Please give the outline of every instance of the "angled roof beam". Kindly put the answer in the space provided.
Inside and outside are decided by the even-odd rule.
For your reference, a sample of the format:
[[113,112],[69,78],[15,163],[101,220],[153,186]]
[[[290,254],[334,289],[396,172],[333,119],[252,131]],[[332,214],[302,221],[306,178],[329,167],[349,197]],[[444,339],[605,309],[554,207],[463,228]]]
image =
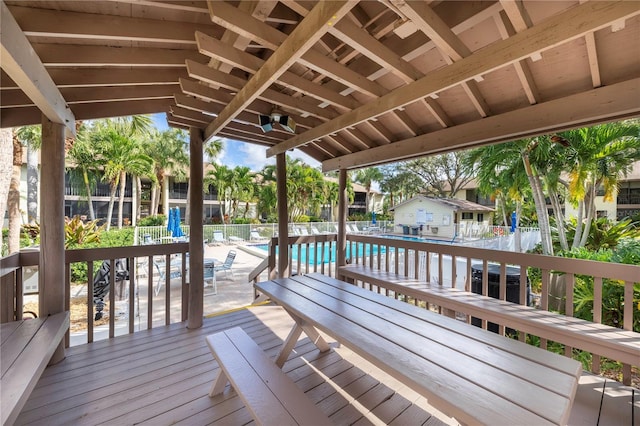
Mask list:
[[0,54],[2,58],[1,64],[2,68],[7,74],[24,92],[50,121],[65,125],[68,133],[75,135],[75,117],[62,95],[51,78],[29,42],[7,7],[4,2],[0,0]]
[[[525,58],[513,64],[515,68],[516,72],[530,104],[534,104],[540,102],[540,96],[529,66]],[[502,39],[506,39],[516,33],[505,13],[502,12],[494,16],[495,21]]]
[[[271,85],[273,81],[283,73],[305,52],[309,49],[328,31],[329,27],[343,17],[356,3],[352,2],[319,2],[311,12],[294,30],[260,69],[237,94],[231,102],[214,121],[209,124],[205,132],[205,142],[210,139],[239,113]],[[208,1],[210,12],[214,15],[215,2]]]
[[637,116],[640,112],[640,105],[637,101],[640,97],[640,77],[620,83],[533,105],[517,110],[474,121],[396,142],[391,145],[374,148],[325,161],[322,166],[324,172],[345,168],[349,169],[358,168],[403,160],[429,154],[434,154],[523,138],[558,131]]
[[640,15],[640,2],[616,1],[618,2],[589,2],[572,8],[508,39],[496,42],[477,51],[472,55],[441,69],[436,70],[413,83],[400,87],[380,98],[374,103],[369,103],[306,132],[296,136],[268,150],[266,155],[271,156],[305,144],[327,135],[357,124],[458,84],[483,74],[513,63],[529,56],[533,53],[548,49],[609,25],[613,22],[622,18]]
[[[471,55],[471,51],[458,37],[440,17],[425,3],[411,2],[406,2],[403,0],[392,0],[393,3],[426,35],[434,42],[438,49],[442,52],[445,59],[449,64],[462,59]],[[484,99],[475,81],[465,81],[460,83],[463,89],[467,94],[478,112],[483,118],[490,114],[489,108]]]
[[[215,7],[215,17],[212,13],[212,20],[219,25],[250,38],[266,48],[274,51],[288,38],[286,34],[255,18],[238,10],[230,4],[225,2],[212,2]],[[299,62],[304,65],[335,80],[348,87],[370,96],[380,96],[386,92],[381,86],[374,82],[327,57],[318,51],[312,49],[300,55]]]

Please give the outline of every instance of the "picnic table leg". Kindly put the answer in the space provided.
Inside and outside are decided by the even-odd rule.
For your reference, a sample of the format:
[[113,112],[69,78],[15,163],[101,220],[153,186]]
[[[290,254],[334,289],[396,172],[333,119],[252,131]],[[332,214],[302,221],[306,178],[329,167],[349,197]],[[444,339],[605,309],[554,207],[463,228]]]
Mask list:
[[217,375],[213,382],[211,389],[208,396],[212,397],[219,394],[223,392],[225,386],[228,381],[227,375],[226,375],[221,366]]
[[321,352],[326,352],[331,348],[329,345],[313,326],[307,324],[303,319],[289,313],[296,323],[287,337],[275,361],[276,365],[281,368],[288,358],[303,330],[305,333]]

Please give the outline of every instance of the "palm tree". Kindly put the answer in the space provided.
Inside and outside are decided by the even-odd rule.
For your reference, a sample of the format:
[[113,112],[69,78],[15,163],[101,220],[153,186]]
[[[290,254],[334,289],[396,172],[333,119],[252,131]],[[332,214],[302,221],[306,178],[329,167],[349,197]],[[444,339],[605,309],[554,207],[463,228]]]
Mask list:
[[[640,159],[640,143],[639,132],[640,126],[633,122],[625,122],[600,125],[560,133],[557,137],[566,142],[572,152],[571,157],[573,166],[569,171],[569,201],[578,205],[578,215],[575,235],[571,247],[582,247],[586,244],[590,228],[596,214],[595,199],[597,190],[602,186],[605,200],[611,200],[615,193],[620,178],[629,172],[634,162]],[[584,230],[581,226],[584,221]]]
[[101,177],[100,164],[96,147],[91,141],[89,137],[90,133],[87,127],[83,125],[77,129],[77,136],[72,147],[68,150],[68,155],[73,165],[68,170],[70,178],[70,183],[80,183],[79,187],[82,189],[82,195],[87,198],[89,213],[89,217],[92,221],[96,219],[92,196],[94,190]]
[[153,215],[157,214],[160,206],[161,189],[165,183],[166,176],[171,173],[177,181],[186,179],[186,169],[189,163],[189,157],[187,153],[187,143],[184,131],[177,129],[170,129],[165,131],[160,132],[156,130],[151,132],[150,136],[144,144],[145,151],[153,160],[152,184],[150,202],[150,214]]
[[18,128],[16,132],[18,139],[27,147],[27,219],[29,224],[35,224],[38,214],[38,182],[39,178],[38,167],[38,151],[40,150],[42,138],[41,125],[32,125]]
[[361,169],[357,171],[354,177],[354,181],[361,184],[365,187],[366,193],[366,213],[369,213],[370,207],[370,200],[371,188],[374,182],[379,182],[382,180],[383,176],[379,169],[375,167],[369,167],[371,168]]
[[249,167],[243,166],[233,168],[230,181],[228,185],[230,189],[230,194],[232,205],[231,215],[234,219],[238,213],[238,206],[240,201],[246,201],[246,208],[244,216],[246,217],[246,214],[249,207],[249,201],[253,195],[254,176]]
[[220,218],[222,223],[225,223],[226,209],[229,192],[229,182],[231,181],[232,171],[230,168],[224,165],[216,165],[213,171],[209,171],[205,178],[205,188],[212,184],[216,188],[218,201],[220,206]]

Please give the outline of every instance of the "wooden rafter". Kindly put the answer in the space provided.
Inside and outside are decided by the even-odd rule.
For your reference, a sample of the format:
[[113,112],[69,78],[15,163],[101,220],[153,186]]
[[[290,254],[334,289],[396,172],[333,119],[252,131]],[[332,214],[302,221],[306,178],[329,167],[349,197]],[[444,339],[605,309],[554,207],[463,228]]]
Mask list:
[[[205,134],[205,142],[211,138],[230,121],[234,116],[248,105],[264,91],[276,78],[282,74],[328,30],[329,26],[338,21],[356,3],[352,2],[331,2],[327,3],[318,3],[311,12],[296,28],[291,34],[265,63],[262,67],[242,88],[226,108],[218,116],[215,120],[208,125]],[[216,14],[212,3],[208,2],[212,16]]]
[[44,115],[52,122],[65,125],[70,134],[75,134],[75,118],[62,95],[51,78],[29,42],[7,7],[4,2],[0,0],[0,25],[1,31],[0,44],[1,64],[2,68],[13,81],[17,83]]
[[420,99],[481,75],[513,63],[531,55],[532,53],[542,51],[583,36],[587,33],[604,27],[615,21],[640,14],[640,3],[623,2],[589,2],[556,15],[533,27],[505,40],[498,41],[453,64],[430,73],[416,82],[403,86],[380,98],[377,102],[364,105],[331,121],[316,127],[268,150],[267,155],[272,156],[292,148],[300,146],[346,127],[353,126],[389,111],[406,105]]
[[[374,148],[323,162],[323,172],[345,168],[350,169],[403,160],[421,155],[434,154],[455,150],[466,149],[481,145],[512,140],[556,131],[560,128],[586,126],[609,119],[637,116],[640,112],[640,105],[637,101],[640,96],[640,79],[635,79],[626,82],[599,88],[591,91],[546,102],[445,129],[397,142],[392,145]],[[562,127],[557,126],[562,122]]]

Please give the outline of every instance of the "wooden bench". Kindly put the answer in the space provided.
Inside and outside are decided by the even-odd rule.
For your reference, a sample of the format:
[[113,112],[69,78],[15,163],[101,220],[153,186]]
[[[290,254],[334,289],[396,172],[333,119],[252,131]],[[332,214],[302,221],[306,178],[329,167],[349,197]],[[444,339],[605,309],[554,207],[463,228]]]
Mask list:
[[559,314],[452,288],[429,283],[361,265],[352,264],[339,267],[338,274],[349,279],[361,281],[440,306],[447,309],[501,324],[517,330],[610,358],[628,365],[640,366],[640,334],[638,333]]
[[207,344],[220,367],[218,375],[214,381],[210,393],[210,397],[222,393],[228,381],[242,400],[257,424],[274,425],[283,425],[332,424],[328,417],[307,398],[302,390],[275,364],[241,328],[235,327],[206,337]]
[[331,348],[318,332],[323,332],[426,398],[431,405],[464,424],[548,424],[563,425],[567,423],[582,368],[579,362],[487,331],[317,273],[256,283],[256,289],[284,308],[296,322],[277,359],[286,358],[302,330],[322,351]]
[[0,363],[2,375],[0,385],[1,415],[2,425],[9,425],[13,424],[66,332],[69,328],[69,312],[63,312],[43,318],[24,320],[5,323],[0,325]]

